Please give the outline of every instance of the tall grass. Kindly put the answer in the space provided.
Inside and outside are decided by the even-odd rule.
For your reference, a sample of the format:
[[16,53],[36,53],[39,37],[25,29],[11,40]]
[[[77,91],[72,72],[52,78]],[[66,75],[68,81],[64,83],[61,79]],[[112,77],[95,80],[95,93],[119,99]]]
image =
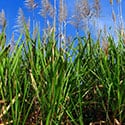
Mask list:
[[[125,45],[123,36],[120,34],[118,34],[118,42],[117,45],[114,39],[111,35],[105,37],[105,41],[103,45],[99,44],[102,42],[99,39],[96,41],[92,38],[89,32],[85,37],[81,37],[77,34],[75,38],[70,42],[66,48],[61,47],[58,50],[58,43],[60,40],[56,39],[56,33],[54,28],[51,28],[46,36],[44,34],[41,38],[40,32],[36,26],[37,32],[35,38],[31,36],[30,30],[23,17],[24,20],[21,24],[21,33],[17,41],[15,46],[9,45],[6,44],[5,19],[2,24],[2,28],[0,36],[0,124],[27,125],[31,124],[34,125],[73,125],[84,125],[91,124],[89,125],[100,124],[108,124],[110,125],[115,124],[119,125],[125,123],[125,100],[124,96],[125,84],[125,67],[124,69],[125,61]],[[30,6],[27,8],[34,9],[37,4],[33,1],[27,0],[25,4]],[[20,10],[21,14],[22,12],[21,8]],[[4,14],[3,10],[1,14]],[[30,4],[26,3],[30,2]]]
[[[52,32],[46,40],[46,45],[42,45],[39,33],[35,42],[29,37],[20,43],[22,36],[20,36],[14,49],[10,54],[10,46],[5,46],[1,47],[0,57],[0,97],[1,103],[0,110],[1,108],[0,116],[2,123],[11,122],[16,125],[19,124],[47,124],[88,124],[93,121],[101,121],[107,124],[113,124],[114,121],[117,120],[121,123],[125,123],[124,110],[125,106],[124,91],[125,87],[124,74],[125,70],[124,69],[124,45],[123,41],[120,36],[118,45],[116,46],[112,37],[110,35],[107,39],[108,45],[107,51],[99,46],[99,42],[94,42],[91,38],[90,33],[87,38],[85,37],[77,37],[69,46],[67,51],[62,50],[61,52],[59,51],[54,38],[54,32]],[[78,39],[79,44],[75,47],[72,44]],[[1,40],[5,40],[2,33],[1,36]]]

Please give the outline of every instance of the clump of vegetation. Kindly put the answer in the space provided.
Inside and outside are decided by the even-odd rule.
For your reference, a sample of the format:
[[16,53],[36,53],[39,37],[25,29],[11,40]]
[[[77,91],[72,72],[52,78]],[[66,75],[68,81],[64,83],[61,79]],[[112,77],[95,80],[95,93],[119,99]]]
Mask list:
[[[27,125],[31,124],[34,125],[52,125],[56,124],[61,125],[79,125],[88,124],[92,125],[99,124],[108,124],[110,125],[115,124],[119,125],[125,123],[125,100],[124,96],[125,84],[125,48],[124,35],[120,33],[118,35],[118,43],[116,44],[113,36],[109,35],[102,39],[99,36],[97,40],[94,40],[89,32],[83,38],[78,35],[68,43],[68,39],[65,38],[65,43],[63,43],[62,39],[56,37],[55,10],[57,5],[54,5],[54,10],[52,7],[48,0],[42,4],[45,8],[46,13],[40,10],[40,14],[44,14],[46,21],[47,13],[52,14],[54,21],[54,27],[49,27],[44,33],[42,37],[41,36],[37,25],[35,25],[33,36],[30,31],[30,23],[25,18],[22,9],[19,9],[19,13],[17,29],[21,33],[18,39],[15,43],[15,45],[12,44],[6,45],[6,21],[3,9],[0,14],[0,24],[2,28],[0,36],[0,124]],[[66,14],[63,10],[63,1],[60,0],[60,29],[59,31],[60,35],[67,35],[63,32],[63,22],[65,24]],[[25,5],[33,11],[39,5],[32,0],[26,0]],[[94,5],[96,16],[98,15],[99,7],[99,1],[95,0],[96,6]],[[82,13],[84,17],[89,18],[85,15]],[[89,10],[89,6],[85,9]],[[103,40],[103,44],[101,44],[101,40]],[[14,39],[12,35],[12,41]]]

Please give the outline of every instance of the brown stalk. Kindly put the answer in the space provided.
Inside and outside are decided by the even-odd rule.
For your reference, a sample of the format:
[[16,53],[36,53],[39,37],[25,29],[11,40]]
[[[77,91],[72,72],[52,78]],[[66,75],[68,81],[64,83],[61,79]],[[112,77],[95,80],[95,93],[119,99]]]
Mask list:
[[116,23],[116,16],[114,10],[112,10],[112,18],[114,23]]
[[113,5],[113,0],[110,0],[110,4]]
[[64,20],[65,22],[65,20],[67,16],[67,14],[66,9],[67,11],[66,6],[64,3],[64,0],[60,0],[59,7],[59,21],[61,24]]
[[0,13],[0,26],[2,26],[4,28],[6,26],[6,22],[5,13],[3,9],[2,9]]
[[104,39],[106,38],[103,38],[102,47],[106,56],[108,56],[108,49],[109,47],[108,42]]
[[59,5],[59,21],[58,19],[59,23],[59,39],[58,37],[59,41],[60,46],[59,44],[60,48],[62,48],[62,42],[64,42],[64,48],[65,46],[66,42],[65,44],[66,29],[65,28],[64,30],[65,26],[64,24],[67,16],[67,12],[66,5],[64,2],[64,0],[60,0]]
[[94,4],[93,7],[95,11],[95,16],[98,17],[99,17],[100,13],[100,7],[101,9],[99,0],[94,0]]

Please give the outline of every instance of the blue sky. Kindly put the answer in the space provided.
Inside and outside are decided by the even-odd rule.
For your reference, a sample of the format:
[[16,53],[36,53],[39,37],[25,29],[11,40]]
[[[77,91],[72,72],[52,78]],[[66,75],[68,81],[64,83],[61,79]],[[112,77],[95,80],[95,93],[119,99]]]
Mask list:
[[[28,17],[32,15],[31,11],[30,13],[29,11],[24,5],[24,0],[0,0],[0,12],[3,8],[4,10],[6,15],[7,21],[7,34],[10,34],[8,35],[10,38],[14,29],[14,25],[16,24],[16,19],[18,14],[18,10],[20,6],[23,10],[26,17]],[[108,27],[112,26],[113,27],[112,17],[111,12],[111,6],[109,2],[109,0],[100,0],[101,6],[101,15],[98,21],[97,29],[98,28],[103,28],[105,24]],[[66,2],[68,10],[68,18],[71,14],[72,15],[74,8],[75,0],[66,0]],[[72,25],[67,25],[67,33],[70,35],[75,35],[75,30]],[[118,0],[114,0],[113,7],[114,9],[116,14],[118,14],[118,5],[116,1]],[[125,19],[125,10],[124,8],[125,4],[125,0],[123,0],[121,4],[122,6],[123,15],[123,19]],[[42,29],[42,25],[43,21],[42,18],[37,14],[36,18],[40,21],[41,21],[41,27]],[[37,3],[40,0],[36,0]],[[53,3],[53,0],[50,1]],[[90,0],[90,2],[92,1],[94,0]]]

